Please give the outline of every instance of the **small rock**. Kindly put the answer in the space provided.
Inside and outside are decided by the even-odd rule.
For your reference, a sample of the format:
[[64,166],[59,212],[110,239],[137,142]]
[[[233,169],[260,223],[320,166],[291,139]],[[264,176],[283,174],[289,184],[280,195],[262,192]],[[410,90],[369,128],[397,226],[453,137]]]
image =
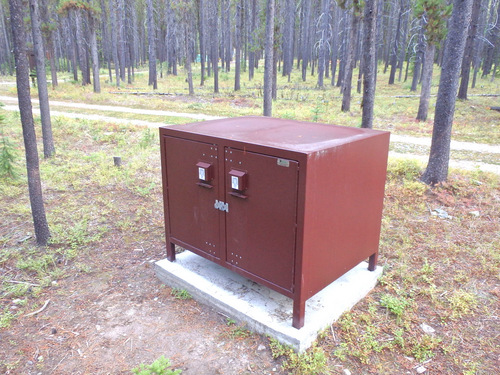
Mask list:
[[50,283],[54,286],[57,286],[58,285],[57,281],[53,280],[55,281],[53,281]]
[[424,332],[428,334],[432,334],[435,333],[435,329],[432,327],[424,323],[423,322],[420,326],[420,327]]
[[257,349],[258,351],[262,351],[266,349],[266,346],[262,344],[260,344]]
[[468,213],[473,216],[478,217],[480,216],[480,212],[478,211],[472,211]]
[[99,331],[101,330],[101,326],[100,325],[96,325],[96,330]]
[[423,366],[419,366],[416,370],[418,374],[422,374],[428,370]]
[[347,375],[351,375],[351,373],[349,369],[343,369],[344,374]]
[[12,303],[17,305],[22,303],[24,301],[21,299],[14,299],[12,302]]
[[53,335],[57,333],[57,329],[56,328],[52,328],[51,330],[51,334],[53,334]]

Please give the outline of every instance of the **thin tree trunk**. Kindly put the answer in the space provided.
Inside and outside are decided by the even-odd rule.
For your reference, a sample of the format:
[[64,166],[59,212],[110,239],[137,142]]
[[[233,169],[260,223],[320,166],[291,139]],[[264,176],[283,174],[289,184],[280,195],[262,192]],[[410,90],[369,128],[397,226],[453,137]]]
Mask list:
[[116,39],[115,35],[117,35],[117,28],[116,13],[115,0],[109,0],[110,14],[111,33],[112,37],[111,36],[112,46],[112,56],[115,67],[116,86],[119,87],[121,78],[120,73],[120,62],[118,56],[118,43]]
[[157,83],[156,60],[156,52],[155,31],[154,12],[152,0],[147,0],[147,20],[148,40],[149,62],[149,80],[148,84],[153,86],[153,90],[157,90]]
[[480,12],[481,0],[473,0],[473,5],[471,18],[471,22],[468,30],[468,34],[465,47],[465,51],[462,63],[461,74],[461,80],[458,93],[458,98],[461,99],[466,100],[467,96],[470,73],[471,65],[473,56],[474,44],[477,32],[479,16]]
[[267,0],[266,15],[265,51],[264,83],[264,93],[263,116],[272,116],[272,90],[273,68],[273,59],[274,37],[274,24],[275,0]]
[[416,120],[422,121],[426,121],[428,114],[429,102],[431,91],[433,68],[435,52],[435,45],[432,43],[428,43],[427,45],[423,67],[422,81],[422,85],[419,106]]
[[205,76],[205,63],[206,59],[205,42],[205,9],[204,0],[198,0],[198,12],[199,34],[199,41],[200,55],[201,71],[200,86],[204,86]]
[[400,6],[398,19],[397,24],[396,33],[393,46],[392,48],[391,59],[391,64],[390,62],[391,67],[389,81],[389,85],[394,84],[395,79],[395,75],[397,67],[397,63],[399,44],[400,33],[401,25],[401,21],[403,9],[403,0],[400,0]]
[[96,93],[100,93],[101,89],[100,87],[99,68],[99,62],[97,45],[96,28],[95,21],[93,15],[89,14],[88,17],[89,17],[90,39],[90,44],[92,59],[93,84],[93,91]]
[[433,185],[446,180],[448,175],[451,135],[459,77],[467,34],[467,29],[470,22],[472,5],[472,0],[453,0],[453,10],[449,25],[448,35],[444,55],[436,104],[433,131],[429,161],[425,171],[420,179],[425,183]]
[[38,2],[34,0],[30,0],[29,4],[34,45],[34,49],[36,62],[37,80],[37,85],[39,97],[40,111],[42,127],[43,141],[43,150],[45,158],[50,158],[55,152],[55,148],[53,140],[48,93],[45,66],[45,55],[43,45],[41,30],[40,18],[38,6]]
[[321,37],[319,41],[319,46],[318,69],[318,79],[317,83],[318,87],[323,88],[324,86],[324,77],[326,69],[326,63],[329,46],[328,47],[329,33],[328,34],[329,26],[329,18],[330,14],[329,10],[330,6],[330,0],[322,0],[321,26]]
[[364,39],[363,70],[363,88],[362,111],[362,128],[373,128],[373,113],[375,96],[376,82],[375,76],[376,66],[376,48],[375,44],[377,31],[377,27],[376,23],[377,19],[377,0],[365,0],[364,17]]
[[352,80],[354,65],[354,56],[356,40],[357,30],[359,23],[359,18],[356,14],[356,12],[353,8],[351,18],[351,27],[349,33],[349,44],[348,51],[346,51],[345,76],[344,77],[342,87],[342,92],[343,96],[342,101],[341,111],[346,112],[350,111],[351,94]]
[[242,10],[243,4],[242,5],[243,0],[239,0],[239,1],[236,5],[236,18],[235,41],[235,79],[234,90],[239,91],[241,87],[240,86],[241,58],[241,45],[242,23],[243,14]]
[[14,56],[16,64],[16,79],[19,105],[25,149],[29,194],[35,233],[37,244],[43,246],[47,245],[50,234],[45,212],[39,167],[39,163],[31,100],[30,92],[29,73],[29,68],[26,56],[26,35],[24,27],[24,14],[22,1],[18,0],[9,0],[11,25],[13,40]]
[[255,67],[255,30],[257,26],[257,0],[251,0],[252,2],[251,18],[250,27],[250,52],[248,55],[248,78],[250,81],[253,79]]

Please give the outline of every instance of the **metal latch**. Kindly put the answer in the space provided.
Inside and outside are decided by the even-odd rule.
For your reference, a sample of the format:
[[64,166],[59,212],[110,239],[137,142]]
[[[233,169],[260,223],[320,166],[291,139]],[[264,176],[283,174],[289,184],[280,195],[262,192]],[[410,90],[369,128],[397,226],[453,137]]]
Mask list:
[[215,208],[219,210],[224,211],[228,213],[228,203],[223,202],[221,201],[215,200],[214,208]]

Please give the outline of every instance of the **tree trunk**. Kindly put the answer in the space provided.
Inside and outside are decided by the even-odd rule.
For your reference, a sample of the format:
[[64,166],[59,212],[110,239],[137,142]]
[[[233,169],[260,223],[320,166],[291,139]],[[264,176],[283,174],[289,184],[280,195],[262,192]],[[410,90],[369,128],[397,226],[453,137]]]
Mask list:
[[205,63],[206,59],[205,42],[205,7],[204,0],[198,0],[198,7],[199,41],[200,55],[201,71],[200,86],[204,86],[205,76]]
[[453,10],[449,25],[447,41],[444,53],[443,64],[440,79],[435,111],[433,133],[429,161],[426,169],[420,179],[425,183],[433,185],[447,180],[450,152],[451,132],[460,72],[467,34],[467,29],[470,22],[472,5],[473,0],[453,0]]
[[38,2],[34,0],[30,0],[29,4],[31,20],[34,49],[36,62],[37,80],[37,85],[39,97],[40,110],[43,139],[43,150],[45,158],[49,158],[55,153],[55,149],[53,139],[50,113],[49,100],[47,88],[47,83],[45,65],[45,56],[42,39],[40,19],[39,15]]
[[415,61],[411,87],[410,91],[416,91],[421,71],[421,67],[424,57],[424,53],[423,49],[425,44],[425,27],[427,23],[425,19],[422,17],[419,33],[419,37],[418,41]]
[[345,73],[342,86],[342,92],[343,96],[342,101],[341,111],[346,112],[350,111],[351,94],[352,80],[354,65],[354,55],[356,47],[356,39],[357,31],[359,23],[359,18],[356,14],[356,12],[353,8],[351,18],[351,27],[349,33],[349,45],[346,54]]
[[321,26],[321,36],[319,42],[318,70],[318,79],[317,83],[318,87],[323,88],[324,86],[324,79],[326,64],[327,57],[328,53],[329,27],[329,18],[330,14],[329,10],[330,6],[330,0],[322,0]]
[[272,116],[272,90],[273,68],[273,59],[274,37],[274,24],[275,2],[274,0],[267,0],[266,15],[265,44],[265,56],[264,79],[264,92],[263,115],[266,116]]
[[157,83],[156,60],[156,53],[155,30],[154,13],[153,4],[153,0],[147,0],[147,27],[148,33],[149,69],[149,79],[148,84],[153,86],[153,90],[157,90]]
[[470,74],[470,70],[473,56],[474,44],[477,32],[479,16],[480,12],[481,0],[473,0],[473,4],[471,17],[471,21],[470,25],[468,29],[468,34],[465,47],[465,51],[462,63],[461,72],[461,80],[458,93],[458,98],[465,100],[467,99],[467,94]]
[[422,85],[419,105],[418,112],[416,119],[420,121],[426,121],[428,114],[429,101],[431,93],[432,77],[435,52],[435,44],[428,42],[425,54],[425,57],[423,65],[422,80]]
[[395,75],[397,67],[397,63],[399,44],[400,33],[401,25],[401,21],[403,9],[403,0],[399,1],[400,6],[397,24],[395,37],[391,55],[391,64],[390,62],[391,67],[389,81],[389,85],[394,84],[395,79]]
[[112,51],[112,58],[114,63],[115,69],[116,86],[119,87],[121,78],[120,73],[120,64],[118,56],[118,43],[115,36],[117,35],[117,28],[116,13],[115,0],[109,0],[110,18],[111,31]]
[[24,17],[22,0],[9,0],[11,25],[13,40],[14,56],[16,64],[16,79],[19,105],[25,149],[29,193],[32,215],[34,223],[34,228],[37,244],[43,246],[47,245],[50,234],[45,212],[39,167],[39,163],[35,131],[31,104],[28,61],[26,51],[26,36],[23,17]]
[[[54,88],[58,86],[57,74],[56,61],[56,55],[54,45],[54,31],[49,28],[46,31],[46,49],[48,56],[50,65],[52,86]],[[47,4],[47,0],[42,0],[42,6],[40,10],[41,21],[47,25],[51,22],[49,14],[49,8],[48,10],[49,5]]]
[[[496,5],[492,5],[490,9],[490,14],[488,24],[488,28],[489,30],[485,38],[490,42],[486,44],[485,52],[485,57],[483,63],[483,70],[482,77],[487,76],[491,71],[494,61],[495,54],[498,49],[497,43],[500,38],[500,1],[496,1]],[[491,77],[494,78],[494,75]]]
[[286,0],[285,5],[285,18],[283,36],[283,66],[282,75],[290,77],[291,71],[293,67],[293,41],[295,22],[295,0]]
[[242,25],[243,11],[242,13],[243,4],[243,0],[240,0],[236,5],[236,18],[235,41],[235,79],[234,90],[239,91],[241,87],[240,86],[241,57],[241,43]]
[[373,114],[375,95],[376,82],[375,78],[376,64],[376,48],[375,43],[376,39],[377,27],[376,23],[377,19],[377,0],[365,0],[364,17],[364,40],[363,69],[363,88],[362,111],[362,128],[373,128]]
[[213,70],[214,82],[214,93],[219,93],[219,81],[218,83],[219,75],[218,63],[219,57],[219,43],[217,23],[218,21],[218,6],[217,2],[210,2],[211,12],[210,16],[211,42],[211,61]]
[[125,4],[124,0],[118,0],[118,8],[117,6],[118,11],[117,24],[119,40],[118,49],[120,64],[120,77],[122,81],[125,81],[126,59],[126,54],[125,27],[124,23],[125,15]]
[[255,62],[256,57],[255,48],[255,37],[256,29],[257,7],[257,0],[252,0],[251,19],[250,38],[249,42],[250,46],[249,59],[249,80],[252,80],[254,76]]
[[303,11],[303,18],[301,36],[301,46],[302,68],[302,79],[305,83],[307,72],[307,67],[309,63],[310,55],[310,49],[311,49],[309,40],[310,30],[310,17],[311,9],[310,11],[311,6],[310,1],[305,1],[302,3]]
[[89,14],[88,17],[89,17],[90,39],[90,45],[92,60],[93,84],[93,89],[94,93],[100,93],[101,89],[100,87],[99,68],[99,61],[97,45],[96,29],[95,20],[92,14]]

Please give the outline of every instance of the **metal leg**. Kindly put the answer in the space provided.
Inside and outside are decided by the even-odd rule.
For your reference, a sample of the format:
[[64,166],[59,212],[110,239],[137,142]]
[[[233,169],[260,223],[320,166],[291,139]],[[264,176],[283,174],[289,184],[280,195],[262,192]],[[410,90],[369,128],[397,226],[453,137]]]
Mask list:
[[368,270],[370,271],[374,271],[376,268],[378,260],[378,252],[373,254],[369,257],[369,263]]
[[305,301],[303,301],[299,298],[295,298],[293,304],[293,321],[292,326],[297,329],[301,329],[304,325],[305,307]]
[[175,244],[174,244],[170,242],[167,245],[167,259],[172,262],[175,261]]

